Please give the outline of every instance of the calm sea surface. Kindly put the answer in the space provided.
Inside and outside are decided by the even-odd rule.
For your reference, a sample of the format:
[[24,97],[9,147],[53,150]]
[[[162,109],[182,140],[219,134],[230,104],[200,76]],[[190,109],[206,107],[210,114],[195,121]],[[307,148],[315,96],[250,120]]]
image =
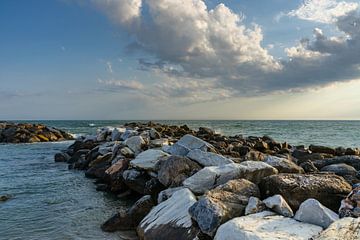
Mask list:
[[[112,234],[104,233],[100,230],[100,224],[108,218],[118,209],[124,208],[128,203],[117,200],[111,196],[101,192],[96,192],[92,180],[86,179],[83,172],[69,171],[66,164],[53,162],[53,154],[67,147],[72,142],[62,142],[60,143],[46,143],[13,145],[5,144],[0,145],[0,195],[9,194],[14,198],[6,202],[0,203],[0,240],[32,239],[123,239],[119,233]],[[257,136],[268,135],[281,142],[285,141],[295,145],[319,144],[329,146],[360,147],[360,121],[158,121],[163,123],[177,125],[187,124],[191,128],[202,126],[213,128],[218,132],[227,135],[241,134],[245,136],[253,135]],[[82,134],[95,133],[96,129],[105,126],[117,126],[129,121],[36,121],[66,130],[74,134]]]

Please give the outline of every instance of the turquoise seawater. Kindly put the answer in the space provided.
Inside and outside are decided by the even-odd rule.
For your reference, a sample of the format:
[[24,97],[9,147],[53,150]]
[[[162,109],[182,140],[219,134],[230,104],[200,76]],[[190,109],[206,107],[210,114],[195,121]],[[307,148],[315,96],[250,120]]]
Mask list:
[[[71,142],[55,143],[22,144],[16,145],[0,144],[0,195],[10,194],[13,198],[6,202],[0,203],[0,240],[32,239],[122,239],[119,233],[108,234],[100,231],[100,224],[113,214],[118,209],[124,208],[128,203],[114,199],[111,195],[96,191],[92,180],[86,179],[83,172],[75,171],[69,171],[66,164],[53,162],[53,154],[67,147]],[[166,124],[179,125],[186,124],[190,127],[195,129],[202,126],[213,128],[218,132],[227,135],[241,134],[245,136],[251,135],[256,136],[268,135],[281,142],[285,141],[295,145],[319,144],[329,146],[360,147],[360,121],[158,121]],[[74,134],[86,134],[96,132],[97,128],[108,126],[118,126],[130,121],[35,121],[66,130]]]

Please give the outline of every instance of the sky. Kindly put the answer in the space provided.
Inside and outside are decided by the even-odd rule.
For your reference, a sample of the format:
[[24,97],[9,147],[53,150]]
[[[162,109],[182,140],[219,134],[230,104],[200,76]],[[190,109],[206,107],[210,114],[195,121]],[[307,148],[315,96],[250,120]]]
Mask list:
[[346,1],[328,0],[146,0],[1,0],[0,5],[0,119],[8,120],[33,119],[125,119],[215,119],[326,119],[340,119],[353,120],[360,119],[360,2],[353,0]]

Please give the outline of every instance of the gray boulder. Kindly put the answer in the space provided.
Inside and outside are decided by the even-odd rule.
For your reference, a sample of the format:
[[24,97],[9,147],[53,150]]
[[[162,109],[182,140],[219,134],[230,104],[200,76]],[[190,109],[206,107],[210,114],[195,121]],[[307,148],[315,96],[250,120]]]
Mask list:
[[136,156],[136,158],[130,162],[130,165],[136,168],[142,169],[145,170],[153,171],[155,170],[155,166],[157,165],[159,161],[164,160],[170,155],[160,150],[150,149],[143,152]]
[[357,170],[353,167],[344,163],[340,163],[338,164],[334,164],[326,166],[322,168],[321,169],[322,172],[332,172],[336,174],[336,175],[343,176],[354,176],[357,174]]
[[264,211],[266,208],[265,204],[258,198],[253,196],[249,198],[248,203],[248,204],[245,209],[245,215],[248,215],[258,213]]
[[268,198],[264,200],[263,201],[267,208],[271,209],[275,212],[286,217],[293,217],[294,215],[292,210],[288,204],[285,200],[281,195],[275,195],[273,196]]
[[282,158],[274,156],[269,155],[265,158],[264,162],[274,167],[281,173],[304,173],[304,169],[300,167],[290,160],[285,158]]
[[354,218],[346,217],[348,218],[343,218],[334,222],[325,230],[317,237],[316,236],[315,240],[356,240],[360,239],[360,218]]
[[125,140],[124,144],[130,148],[135,154],[136,155],[140,153],[143,147],[146,143],[144,140],[141,136],[134,136]]
[[204,166],[215,166],[224,165],[226,164],[233,163],[233,161],[221,155],[215,153],[209,152],[205,152],[199,149],[193,149],[195,150],[191,150],[187,155],[187,157],[195,161],[201,165]]

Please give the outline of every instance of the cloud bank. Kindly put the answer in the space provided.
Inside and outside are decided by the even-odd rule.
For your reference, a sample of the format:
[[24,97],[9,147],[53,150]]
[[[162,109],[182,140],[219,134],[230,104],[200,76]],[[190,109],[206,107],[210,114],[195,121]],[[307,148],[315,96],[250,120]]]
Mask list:
[[326,36],[320,28],[314,29],[313,39],[303,38],[298,45],[285,50],[288,58],[284,60],[277,59],[268,52],[266,48],[262,46],[263,36],[261,27],[254,23],[250,27],[245,24],[241,15],[234,12],[224,4],[220,4],[213,9],[209,9],[203,0],[91,0],[97,7],[109,15],[112,20],[119,24],[132,35],[135,40],[135,46],[153,57],[149,59],[140,59],[139,63],[142,69],[154,72],[162,81],[152,86],[151,91],[138,90],[143,94],[153,97],[190,99],[194,101],[209,101],[221,98],[259,94],[264,94],[276,91],[295,91],[327,85],[336,82],[358,78],[360,74],[360,27],[359,4],[351,2],[328,0],[308,0],[296,9],[286,15],[308,21],[312,21],[335,25],[341,36]]

